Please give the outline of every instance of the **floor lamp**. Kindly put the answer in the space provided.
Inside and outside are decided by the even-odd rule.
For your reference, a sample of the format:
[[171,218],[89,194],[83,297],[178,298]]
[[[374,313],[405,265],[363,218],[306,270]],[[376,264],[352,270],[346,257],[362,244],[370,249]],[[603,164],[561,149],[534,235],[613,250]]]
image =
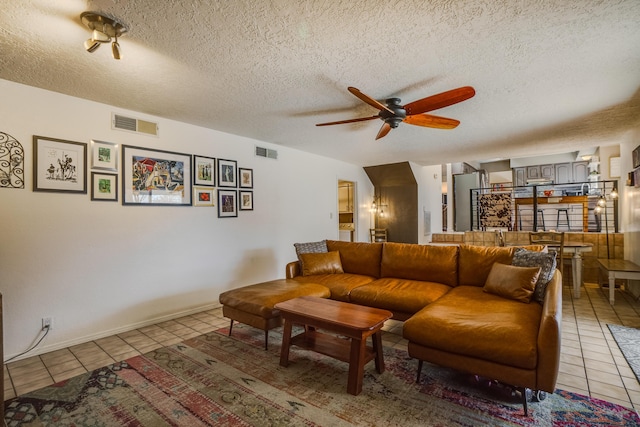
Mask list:
[[[601,213],[604,209],[605,227],[606,238],[607,250],[607,259],[610,259],[609,230],[608,232],[608,222],[607,203],[606,194],[599,197],[596,208],[595,207],[596,212]],[[609,195],[611,199],[617,199],[618,196],[617,189],[614,187]]]

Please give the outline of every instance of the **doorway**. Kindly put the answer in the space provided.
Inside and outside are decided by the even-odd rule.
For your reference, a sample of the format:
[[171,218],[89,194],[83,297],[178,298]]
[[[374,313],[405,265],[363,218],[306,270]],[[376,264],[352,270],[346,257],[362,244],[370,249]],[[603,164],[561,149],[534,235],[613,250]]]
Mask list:
[[356,183],[352,181],[338,180],[338,219],[339,217],[338,229],[339,241],[355,241],[355,235],[357,214],[356,195]]

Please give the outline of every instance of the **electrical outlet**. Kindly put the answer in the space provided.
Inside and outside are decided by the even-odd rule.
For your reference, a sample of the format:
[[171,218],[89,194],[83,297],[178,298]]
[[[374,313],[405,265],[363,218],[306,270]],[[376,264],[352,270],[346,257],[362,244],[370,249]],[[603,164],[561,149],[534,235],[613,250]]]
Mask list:
[[47,329],[52,330],[53,330],[53,318],[51,317],[44,317],[46,318],[42,318],[42,329],[43,331]]

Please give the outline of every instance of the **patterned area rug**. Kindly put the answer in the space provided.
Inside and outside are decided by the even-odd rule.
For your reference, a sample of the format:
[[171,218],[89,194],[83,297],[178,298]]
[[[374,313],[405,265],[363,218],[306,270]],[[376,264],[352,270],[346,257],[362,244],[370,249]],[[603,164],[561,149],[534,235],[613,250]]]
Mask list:
[[608,324],[608,326],[621,351],[634,373],[639,383],[640,383],[640,329],[625,327],[624,326]]
[[611,403],[559,390],[542,402],[529,404],[530,416],[525,418],[519,400],[507,387],[489,386],[457,372],[426,364],[421,385],[415,383],[416,361],[409,358],[406,351],[384,347],[386,370],[382,375],[376,372],[372,362],[366,366],[362,393],[356,397],[346,393],[347,364],[293,347],[288,368],[279,367],[280,332],[271,332],[269,351],[263,350],[263,331],[237,325],[233,337],[226,337],[226,329],[214,332],[97,370],[5,402],[5,419],[8,426],[261,426],[540,426],[639,426],[640,418],[636,412]]

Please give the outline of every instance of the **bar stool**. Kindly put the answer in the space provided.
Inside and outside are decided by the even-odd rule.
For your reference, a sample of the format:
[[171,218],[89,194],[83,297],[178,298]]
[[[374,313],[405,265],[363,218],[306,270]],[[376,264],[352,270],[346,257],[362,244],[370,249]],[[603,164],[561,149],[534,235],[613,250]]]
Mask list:
[[[571,230],[568,213],[568,208],[557,208],[557,214],[556,227],[559,231],[561,225],[567,227],[568,231],[572,231]],[[563,212],[565,216],[564,220],[563,218],[564,223],[562,225],[561,222],[561,212]]]
[[[541,209],[537,209],[538,219],[539,223],[540,221],[542,225],[541,229],[544,231],[546,231],[546,229],[544,217],[544,211]],[[540,229],[540,224],[537,225],[539,226],[538,228]]]

